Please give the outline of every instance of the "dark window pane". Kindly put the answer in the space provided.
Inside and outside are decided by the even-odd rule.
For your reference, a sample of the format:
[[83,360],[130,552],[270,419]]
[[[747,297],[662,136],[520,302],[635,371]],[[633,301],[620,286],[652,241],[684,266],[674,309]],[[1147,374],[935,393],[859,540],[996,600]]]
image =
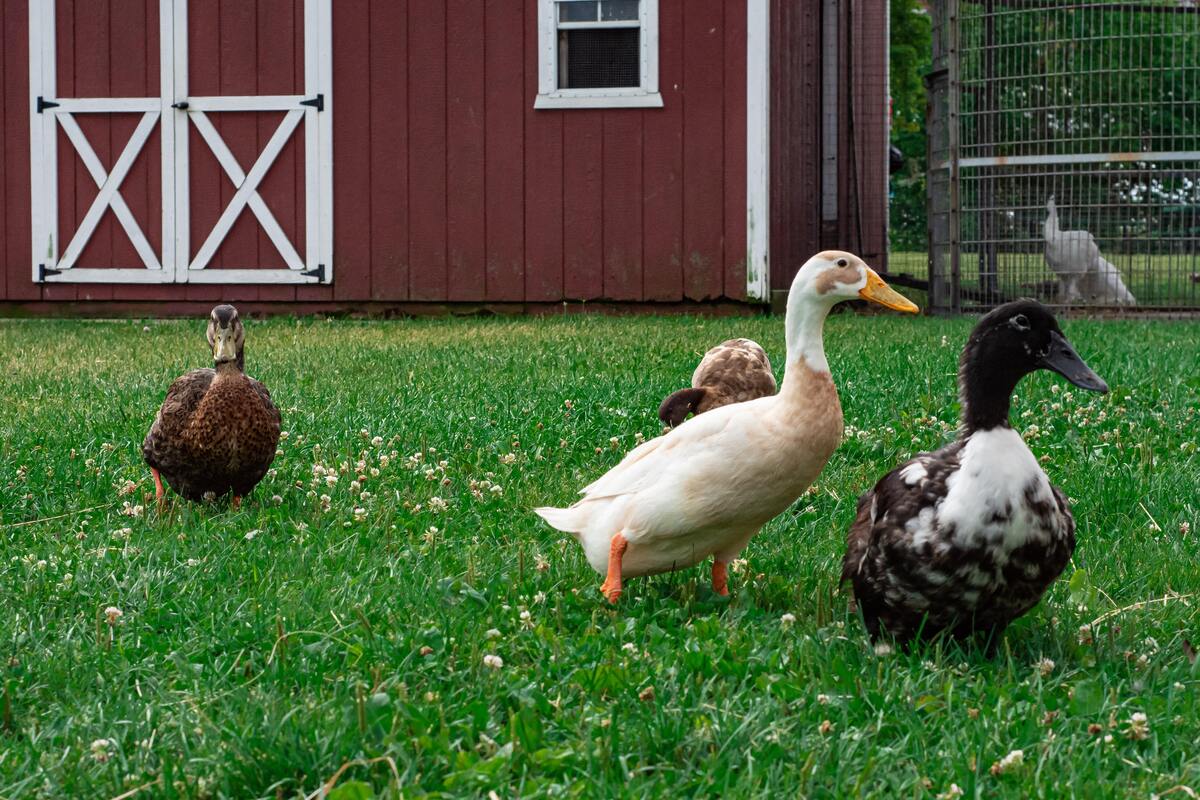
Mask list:
[[638,20],[639,0],[602,0],[601,5],[601,19],[605,21],[626,20]]
[[597,0],[582,0],[574,2],[561,2],[559,4],[559,22],[595,22],[597,18]]
[[560,31],[560,52],[565,58],[566,69],[562,88],[618,88],[639,87],[641,82],[640,47],[640,28],[616,28],[612,29],[573,29]]

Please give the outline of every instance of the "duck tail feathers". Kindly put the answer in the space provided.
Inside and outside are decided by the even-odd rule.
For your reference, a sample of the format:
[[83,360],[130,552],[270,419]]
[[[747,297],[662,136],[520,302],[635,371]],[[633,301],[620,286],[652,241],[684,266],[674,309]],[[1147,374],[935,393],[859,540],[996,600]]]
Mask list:
[[575,534],[579,533],[581,527],[573,508],[538,507],[533,511],[552,527],[560,531]]

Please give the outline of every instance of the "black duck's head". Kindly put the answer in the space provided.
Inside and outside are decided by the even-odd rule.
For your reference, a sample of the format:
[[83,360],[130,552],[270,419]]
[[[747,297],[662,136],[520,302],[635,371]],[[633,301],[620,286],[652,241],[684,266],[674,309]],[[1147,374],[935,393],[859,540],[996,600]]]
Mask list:
[[1109,386],[1081,358],[1061,331],[1053,314],[1044,305],[1032,300],[1019,300],[999,306],[982,318],[973,331],[963,352],[960,367],[960,381],[963,394],[964,412],[969,427],[986,427],[990,424],[1006,424],[1012,390],[1022,377],[1041,368],[1057,372],[1079,388],[1106,393]]
[[207,330],[207,339],[212,350],[215,364],[234,363],[241,370],[244,366],[244,329],[236,309],[233,305],[223,304],[212,309]]

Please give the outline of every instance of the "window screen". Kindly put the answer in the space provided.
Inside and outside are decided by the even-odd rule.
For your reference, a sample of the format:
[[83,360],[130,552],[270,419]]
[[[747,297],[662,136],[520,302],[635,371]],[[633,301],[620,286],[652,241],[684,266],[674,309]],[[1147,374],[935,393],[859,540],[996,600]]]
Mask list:
[[559,89],[636,88],[641,84],[641,53],[640,0],[557,0],[557,12],[559,59]]

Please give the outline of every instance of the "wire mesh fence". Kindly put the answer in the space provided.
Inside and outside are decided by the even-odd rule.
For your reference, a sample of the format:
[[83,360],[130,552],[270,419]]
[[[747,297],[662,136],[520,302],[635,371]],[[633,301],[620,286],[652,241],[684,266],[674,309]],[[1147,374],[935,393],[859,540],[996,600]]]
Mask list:
[[944,91],[939,94],[931,82],[930,263],[931,305],[941,310],[987,307],[1017,296],[1033,296],[1055,305],[1109,308],[1200,309],[1200,9],[1190,0],[1164,2],[1058,2],[1042,0],[942,0],[935,8],[935,76],[940,52]]

